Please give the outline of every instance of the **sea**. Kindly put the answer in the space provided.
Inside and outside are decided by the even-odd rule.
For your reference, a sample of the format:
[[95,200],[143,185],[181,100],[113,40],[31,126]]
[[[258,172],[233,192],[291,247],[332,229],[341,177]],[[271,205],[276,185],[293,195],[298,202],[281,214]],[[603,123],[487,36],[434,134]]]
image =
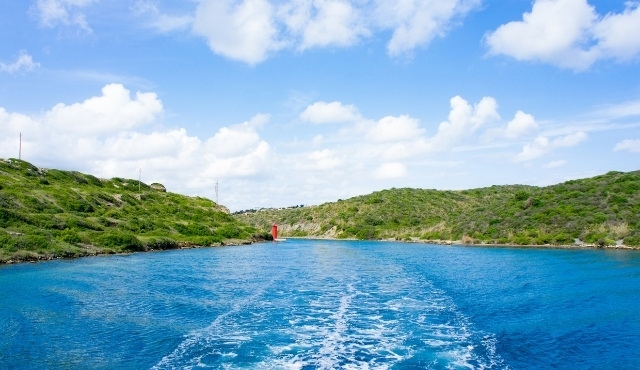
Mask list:
[[0,266],[0,369],[640,369],[640,251],[603,249],[573,249],[455,246],[373,241],[339,241],[291,239],[285,242],[92,257],[25,264]]

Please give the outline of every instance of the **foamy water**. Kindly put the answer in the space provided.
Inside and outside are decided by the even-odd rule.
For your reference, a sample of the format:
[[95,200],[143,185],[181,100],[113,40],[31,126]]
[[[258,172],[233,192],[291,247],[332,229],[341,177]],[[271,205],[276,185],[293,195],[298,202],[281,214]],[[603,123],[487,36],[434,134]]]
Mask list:
[[166,369],[491,369],[557,367],[561,368],[614,366],[632,369],[640,360],[640,315],[636,308],[640,306],[640,254],[629,252],[493,249],[362,242],[290,241],[285,243],[94,258],[0,268],[0,282],[7,293],[0,298],[0,368],[143,368]]

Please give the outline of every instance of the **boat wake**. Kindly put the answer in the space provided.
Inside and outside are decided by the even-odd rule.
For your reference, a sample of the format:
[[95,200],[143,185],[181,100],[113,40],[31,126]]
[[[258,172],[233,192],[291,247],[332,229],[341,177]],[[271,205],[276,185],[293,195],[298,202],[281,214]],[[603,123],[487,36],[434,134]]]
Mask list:
[[207,327],[192,333],[171,353],[163,358],[154,368],[158,369],[211,367],[230,369],[248,368],[269,369],[385,369],[393,367],[424,368],[475,369],[504,368],[504,363],[495,350],[496,340],[494,335],[476,331],[468,318],[458,311],[452,299],[421,276],[407,276],[406,272],[399,272],[373,278],[368,274],[349,276],[316,276],[315,281],[293,284],[288,281],[276,279],[248,298],[239,301],[227,312],[219,316]]

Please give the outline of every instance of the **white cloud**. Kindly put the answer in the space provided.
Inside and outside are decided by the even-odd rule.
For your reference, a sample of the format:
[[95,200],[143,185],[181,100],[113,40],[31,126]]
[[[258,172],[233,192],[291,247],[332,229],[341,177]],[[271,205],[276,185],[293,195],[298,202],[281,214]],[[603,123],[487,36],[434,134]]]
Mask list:
[[513,120],[508,123],[506,128],[503,134],[508,138],[516,138],[524,136],[532,133],[538,130],[538,126],[533,116],[529,114],[525,113],[521,111],[517,111]]
[[451,108],[449,115],[449,120],[440,123],[436,135],[429,139],[429,144],[432,150],[443,150],[448,148],[453,145],[459,145],[464,138],[468,137],[483,125],[487,123],[500,118],[497,109],[497,102],[492,97],[485,97],[477,104],[473,107],[464,99],[457,95],[450,100]]
[[618,14],[608,14],[599,22],[594,27],[593,32],[598,42],[598,48],[603,56],[612,57],[621,60],[629,60],[637,57],[640,52],[640,19],[640,3],[632,1],[627,1],[625,12]]
[[102,89],[102,96],[90,98],[81,103],[66,105],[60,102],[47,112],[43,118],[43,122],[65,132],[81,133],[87,135],[98,135],[112,133],[131,128],[151,122],[163,111],[162,104],[155,93],[136,93],[135,99],[131,99],[130,92],[119,84],[109,84]]
[[352,105],[344,105],[340,102],[335,101],[330,103],[320,101],[307,106],[305,110],[299,115],[301,120],[316,123],[331,123],[352,122],[361,119],[361,117],[356,107]]
[[160,130],[147,132],[149,124],[155,122],[162,111],[162,104],[155,93],[137,93],[134,100],[122,85],[108,85],[103,88],[102,94],[71,105],[59,104],[39,116],[8,112],[0,106],[0,158],[18,157],[19,134],[22,133],[22,158],[39,166],[78,170],[90,173],[100,177],[120,177],[137,178],[139,168],[143,169],[145,182],[157,181],[163,183],[173,191],[185,193],[208,186],[213,179],[237,179],[264,176],[269,173],[272,153],[269,144],[260,138],[257,130],[268,122],[268,115],[260,114],[241,124],[221,127],[215,135],[205,140],[189,135],[185,129]]
[[232,59],[243,61],[249,64],[254,64],[264,61],[271,52],[281,49],[283,45],[278,39],[277,29],[273,18],[274,14],[274,8],[268,0],[243,0],[239,2],[234,0],[203,0],[197,7],[193,30],[197,34],[205,37],[212,51]]
[[536,138],[533,143],[524,145],[522,151],[516,156],[515,161],[518,162],[523,162],[535,159],[549,153],[558,148],[563,148],[575,146],[589,138],[587,134],[581,131],[575,133],[559,137],[552,140],[545,136],[541,135]]
[[39,63],[34,62],[32,56],[28,54],[25,50],[21,50],[16,61],[8,64],[0,62],[0,72],[5,72],[10,74],[15,73],[22,71],[31,71],[35,69],[40,67]]
[[343,47],[352,45],[359,41],[362,36],[367,36],[370,32],[364,25],[360,13],[349,1],[343,0],[294,0],[286,3],[279,9],[278,15],[286,26],[290,34],[290,38],[299,39],[297,48],[301,50],[317,47],[338,46]]
[[42,26],[50,28],[61,26],[74,26],[88,33],[92,32],[85,15],[81,10],[96,0],[37,0],[34,6],[34,10],[38,17]]
[[221,128],[207,143],[211,152],[219,158],[230,158],[240,156],[248,153],[252,151],[260,144],[261,140],[259,135],[248,121],[244,123],[232,126]]
[[332,170],[337,168],[341,166],[344,162],[339,156],[338,152],[334,150],[324,149],[322,150],[314,151],[306,155],[305,160],[297,164],[297,168],[305,170],[321,171]]
[[572,147],[584,141],[588,138],[588,135],[581,131],[576,133],[567,135],[556,139],[552,142],[553,146],[558,148],[565,147]]
[[594,7],[588,4],[587,0],[535,0],[531,12],[524,13],[522,21],[514,21],[503,25],[486,36],[485,40],[491,54],[502,54],[523,61],[538,61],[580,71],[587,69],[595,62],[602,59],[630,60],[640,55],[640,40],[635,35],[640,34],[640,9],[637,2],[627,2],[625,12],[618,14],[608,14],[604,17],[598,16]]
[[375,178],[380,179],[393,179],[405,177],[407,176],[407,170],[405,166],[401,163],[395,162],[385,163],[380,166],[375,170],[374,174]]
[[633,140],[631,139],[626,139],[622,141],[617,143],[614,148],[614,151],[626,151],[624,150],[631,152],[640,152],[640,139]]
[[244,178],[249,177],[264,176],[272,170],[270,163],[271,149],[268,143],[261,140],[254,146],[235,156],[227,157],[219,157],[215,156],[209,157],[209,164],[204,169],[203,174],[205,177],[218,178]]
[[607,118],[614,118],[612,119],[631,117],[636,116],[640,116],[640,100],[635,100],[609,106],[602,108],[596,111],[595,114]]
[[216,178],[234,178],[260,176],[270,171],[269,160],[271,156],[271,149],[268,143],[261,139],[256,129],[265,124],[269,116],[260,113],[247,122],[222,128],[211,138],[206,142],[204,156],[208,164],[203,172],[208,176]]
[[197,7],[193,30],[197,34],[206,38],[212,51],[228,58],[252,64],[260,63],[276,51],[287,48],[302,51],[313,48],[332,47],[350,47],[373,35],[393,32],[387,47],[389,55],[396,56],[406,54],[418,47],[426,46],[434,37],[442,37],[463,16],[480,4],[482,0],[407,0],[403,1],[385,0],[361,1],[339,0],[203,0]]
[[140,0],[131,8],[139,15],[148,17],[148,25],[152,28],[162,33],[168,33],[174,31],[186,29],[192,25],[194,20],[192,15],[173,15],[162,13],[157,6],[155,1],[144,0]]
[[376,20],[382,27],[393,31],[392,37],[387,46],[388,53],[394,57],[411,51],[417,47],[427,45],[434,37],[443,36],[452,25],[452,20],[463,15],[480,4],[481,0],[430,0],[426,1],[414,0],[399,1],[395,0],[377,0],[375,12]]
[[370,140],[377,143],[405,141],[414,139],[423,135],[425,130],[419,127],[419,121],[406,115],[403,115],[398,117],[388,116],[381,119],[369,127],[367,129],[366,137]]

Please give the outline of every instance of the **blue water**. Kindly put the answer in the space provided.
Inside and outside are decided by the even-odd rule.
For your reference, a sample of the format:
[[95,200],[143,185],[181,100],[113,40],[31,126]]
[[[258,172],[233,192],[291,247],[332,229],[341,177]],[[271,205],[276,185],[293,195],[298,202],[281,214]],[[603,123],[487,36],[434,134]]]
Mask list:
[[159,369],[191,368],[254,369],[441,369],[640,368],[640,251],[491,248],[372,242],[289,240],[285,243],[133,254],[0,267],[0,369],[104,368]]

